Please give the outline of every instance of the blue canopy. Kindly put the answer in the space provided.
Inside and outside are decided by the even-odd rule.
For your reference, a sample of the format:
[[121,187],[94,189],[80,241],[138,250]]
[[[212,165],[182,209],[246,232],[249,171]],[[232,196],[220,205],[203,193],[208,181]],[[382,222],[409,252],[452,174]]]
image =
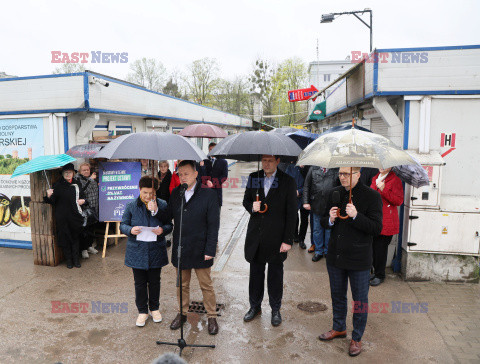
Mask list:
[[312,133],[305,130],[298,130],[298,131],[291,133],[287,134],[287,136],[297,143],[301,149],[305,149],[308,144],[309,144],[319,137],[319,134]]
[[64,154],[60,154],[58,155],[54,155],[40,156],[33,159],[17,167],[11,177],[11,178],[44,170],[52,169],[61,167],[69,163],[76,161],[76,159],[68,155]]

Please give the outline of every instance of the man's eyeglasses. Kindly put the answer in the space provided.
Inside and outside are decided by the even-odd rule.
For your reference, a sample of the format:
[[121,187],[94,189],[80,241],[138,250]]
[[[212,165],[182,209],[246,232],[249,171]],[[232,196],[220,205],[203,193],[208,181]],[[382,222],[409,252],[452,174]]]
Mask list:
[[338,177],[345,177],[343,178],[347,177],[349,177],[352,175],[350,174],[355,174],[360,172],[352,172],[354,173],[341,173],[337,174],[340,176]]

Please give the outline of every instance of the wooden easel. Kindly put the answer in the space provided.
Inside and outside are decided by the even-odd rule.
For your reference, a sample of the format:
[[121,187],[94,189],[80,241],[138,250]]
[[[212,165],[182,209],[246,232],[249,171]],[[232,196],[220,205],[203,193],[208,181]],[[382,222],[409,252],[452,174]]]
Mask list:
[[[106,252],[107,242],[108,238],[115,238],[115,245],[118,245],[118,238],[121,237],[128,237],[125,235],[120,233],[120,222],[118,221],[105,221],[106,223],[106,228],[104,238],[104,244],[103,249],[102,258],[105,258]],[[109,234],[109,225],[111,223],[116,223],[115,234]]]

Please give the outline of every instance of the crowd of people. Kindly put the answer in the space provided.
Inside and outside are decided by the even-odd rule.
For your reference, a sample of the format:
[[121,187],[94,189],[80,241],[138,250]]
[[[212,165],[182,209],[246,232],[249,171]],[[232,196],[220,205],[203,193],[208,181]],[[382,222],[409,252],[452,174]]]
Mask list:
[[[399,221],[397,209],[403,202],[403,185],[392,169],[376,170],[344,167],[335,169],[280,163],[280,158],[264,155],[261,160],[262,169],[249,175],[242,205],[250,215],[244,249],[245,258],[249,265],[249,308],[244,317],[245,323],[254,320],[261,312],[261,305],[264,295],[266,277],[272,325],[279,326],[282,322],[281,309],[283,293],[284,263],[293,244],[298,242],[300,249],[306,249],[306,235],[310,219],[310,245],[308,252],[313,253],[312,261],[317,262],[325,257],[330,283],[333,318],[332,329],[319,336],[319,340],[326,341],[346,336],[347,288],[350,283],[353,300],[361,305],[368,305],[369,286],[379,286],[384,281],[388,248],[393,236],[399,233]],[[169,263],[167,248],[172,245],[171,263],[181,271],[182,286],[177,288],[179,311],[169,327],[173,330],[179,329],[187,319],[192,269],[196,274],[203,296],[204,305],[207,312],[209,334],[214,335],[218,333],[215,290],[211,276],[211,269],[216,253],[223,195],[222,184],[228,177],[228,165],[224,159],[210,158],[201,162],[178,160],[173,173],[167,161],[159,161],[157,173],[151,171],[148,161],[141,160],[142,176],[139,183],[139,197],[127,205],[120,226],[121,232],[128,237],[125,256],[125,265],[132,268],[135,288],[135,302],[139,313],[135,325],[143,327],[151,315],[154,322],[162,322],[162,316],[159,309],[161,269]],[[89,164],[83,163],[76,177],[73,165],[69,164],[62,168],[62,177],[47,194],[45,201],[54,205],[57,224],[58,245],[62,247],[68,268],[80,267],[80,257],[87,258],[89,253],[95,254],[93,227],[88,218],[98,213],[98,186]],[[349,350],[351,357],[360,354],[362,337],[367,321],[367,312],[353,312],[353,330]],[[177,254],[181,236],[181,261]]]

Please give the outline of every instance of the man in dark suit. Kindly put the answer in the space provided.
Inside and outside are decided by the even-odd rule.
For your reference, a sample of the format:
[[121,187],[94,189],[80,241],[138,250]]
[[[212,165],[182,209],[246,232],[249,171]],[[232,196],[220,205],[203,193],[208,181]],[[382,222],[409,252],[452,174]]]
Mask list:
[[[190,282],[193,268],[196,274],[203,296],[204,305],[207,312],[209,334],[214,335],[218,333],[218,329],[216,306],[216,299],[211,274],[211,269],[216,252],[219,227],[219,208],[215,192],[207,188],[203,188],[197,179],[197,174],[194,161],[184,160],[179,164],[178,171],[180,183],[188,186],[182,197],[182,186],[178,186],[173,190],[169,200],[166,216],[168,221],[174,220],[174,225],[172,255],[172,263],[177,269],[181,269],[182,279],[182,308],[170,325],[171,330],[179,329],[187,319],[187,312],[189,307]],[[181,267],[178,267],[178,243],[182,243],[181,260]],[[181,213],[182,199],[184,204],[183,217]],[[177,296],[180,301],[180,288],[177,288]],[[182,241],[180,242],[180,229],[182,233]]]
[[[331,234],[327,256],[327,269],[329,274],[333,316],[333,329],[319,336],[320,340],[324,341],[346,337],[347,295],[348,282],[349,280],[353,299],[353,330],[349,350],[349,356],[359,355],[361,351],[361,339],[366,326],[368,310],[368,297],[370,270],[372,263],[372,246],[373,236],[379,235],[382,229],[382,201],[379,193],[360,182],[360,168],[353,168],[343,167],[339,171],[339,178],[342,185],[331,190],[327,198],[327,210],[320,223],[326,228],[331,229]],[[350,178],[352,178],[352,203],[349,203]],[[337,211],[340,211],[342,215],[347,214],[348,218],[342,219],[337,216]]]
[[[204,161],[204,165],[206,178],[202,176],[202,183],[204,183],[203,179],[205,179],[205,183],[208,187],[212,188],[216,191],[218,198],[219,206],[221,207],[223,202],[222,185],[228,177],[228,162],[224,159],[212,157],[208,156],[210,158]],[[209,144],[209,152],[217,145],[213,142]]]
[[[268,263],[268,274],[267,281],[269,300],[272,311],[271,324],[278,327],[282,321],[280,310],[283,293],[283,264],[293,243],[297,209],[296,190],[296,183],[294,179],[277,168],[280,159],[274,156],[263,155],[262,160],[262,170],[250,174],[244,196],[243,205],[251,215],[248,226],[245,244],[245,258],[250,263],[249,296],[250,308],[243,320],[247,322],[253,320],[261,311],[261,305],[264,293],[265,268]],[[255,201],[258,193],[260,200]]]

